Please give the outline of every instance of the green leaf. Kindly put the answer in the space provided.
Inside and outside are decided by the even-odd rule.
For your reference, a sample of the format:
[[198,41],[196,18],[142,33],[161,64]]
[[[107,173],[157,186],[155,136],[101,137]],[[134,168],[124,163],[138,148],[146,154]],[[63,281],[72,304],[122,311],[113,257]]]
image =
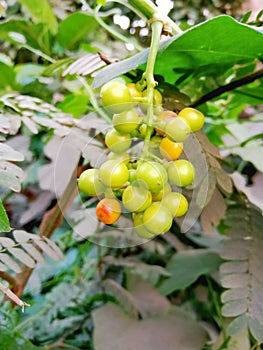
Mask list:
[[0,232],[9,232],[11,230],[8,217],[6,213],[5,209],[1,200],[0,201]]
[[1,62],[0,63],[0,77],[1,75],[0,84],[0,88],[5,88],[10,86],[12,87],[14,86],[15,78],[15,74],[13,68]]
[[[251,27],[239,23],[229,16],[219,16],[189,29],[182,34],[176,36],[161,44],[155,67],[155,74],[159,74],[163,76],[167,82],[173,83],[186,75],[201,76],[217,76],[236,64],[242,64],[252,62],[257,58],[262,60],[263,35],[259,32]],[[146,50],[132,57],[104,68],[96,76],[93,83],[94,88],[98,88],[106,82],[137,67],[146,62],[149,50]]]
[[73,62],[75,61],[75,59],[71,57],[68,57],[57,61],[56,62],[51,64],[47,67],[44,69],[43,74],[45,76],[51,76],[56,72],[61,69],[62,70],[67,66]]
[[56,34],[58,26],[56,18],[48,1],[49,0],[42,0],[37,2],[37,4],[35,0],[19,0],[22,5],[27,8],[27,9],[30,13],[32,18],[35,23],[44,23],[53,34]]
[[170,272],[171,276],[162,282],[158,289],[163,295],[167,295],[177,290],[185,289],[197,280],[201,276],[209,273],[218,269],[221,262],[221,259],[218,254],[210,250],[206,249],[199,249],[195,250],[182,251],[176,254],[171,259],[168,263],[166,269]]
[[95,2],[99,5],[105,6],[106,4],[106,0],[98,0]]
[[31,47],[37,49],[41,50],[44,52],[48,51],[46,44],[42,42],[44,30],[44,25],[40,23],[38,24],[31,24],[27,21],[21,20],[10,20],[6,22],[0,23],[0,40],[6,40],[16,45],[19,44],[26,44]]
[[89,99],[88,96],[82,95],[78,95],[70,94],[66,96],[66,97],[63,101],[57,105],[64,113],[68,113],[72,114],[75,118],[79,118],[82,114],[86,112],[87,108],[87,104]]
[[57,38],[58,43],[63,47],[70,50],[75,49],[81,40],[82,40],[91,32],[97,27],[97,23],[93,17],[86,15],[82,13],[74,13],[69,16],[60,23]]

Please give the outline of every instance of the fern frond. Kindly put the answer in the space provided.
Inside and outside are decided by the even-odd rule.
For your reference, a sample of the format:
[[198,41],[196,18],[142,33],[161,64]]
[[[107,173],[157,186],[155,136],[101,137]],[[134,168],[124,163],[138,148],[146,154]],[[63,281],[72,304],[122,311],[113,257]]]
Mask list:
[[58,260],[63,258],[63,254],[59,248],[54,242],[47,238],[32,234],[22,230],[14,230],[13,233],[14,239],[7,237],[0,237],[0,271],[6,271],[8,269],[20,274],[21,270],[20,265],[21,263],[31,268],[35,267],[37,262],[44,263],[45,259],[44,260],[43,253],[44,253],[48,256],[54,260]]
[[[17,161],[23,161],[24,157],[22,153],[18,152],[8,145],[0,142],[0,186],[7,187],[14,191],[19,192],[21,188],[21,183],[24,177],[24,173],[22,169],[13,163]],[[1,126],[0,131],[1,133]]]
[[230,335],[236,334],[243,329],[247,328],[258,342],[263,342],[263,305],[261,301],[263,293],[263,280],[262,261],[263,241],[262,226],[263,222],[262,215],[254,209],[243,203],[243,206],[239,203],[229,207],[228,213],[225,222],[228,228],[226,233],[229,238],[224,241],[221,256],[227,261],[221,265],[222,284],[227,290],[222,295],[222,300],[223,304],[222,313],[225,317],[235,317],[234,321],[231,322],[228,329]]

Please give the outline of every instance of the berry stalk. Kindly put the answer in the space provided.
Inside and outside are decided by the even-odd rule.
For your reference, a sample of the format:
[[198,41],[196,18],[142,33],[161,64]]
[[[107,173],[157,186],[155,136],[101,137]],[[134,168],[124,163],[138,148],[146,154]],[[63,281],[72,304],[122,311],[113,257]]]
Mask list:
[[147,98],[148,104],[146,122],[147,128],[144,145],[142,153],[142,158],[145,159],[149,158],[149,146],[152,132],[154,115],[153,104],[154,89],[157,84],[154,78],[154,68],[155,62],[157,55],[162,31],[163,27],[163,23],[160,21],[153,21],[151,25],[152,33],[151,44],[145,73],[143,77],[146,81],[147,87]]

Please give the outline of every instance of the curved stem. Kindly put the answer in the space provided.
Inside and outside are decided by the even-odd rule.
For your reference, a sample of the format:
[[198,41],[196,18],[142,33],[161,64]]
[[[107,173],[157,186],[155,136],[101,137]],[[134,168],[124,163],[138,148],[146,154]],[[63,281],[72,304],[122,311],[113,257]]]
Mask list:
[[[100,15],[99,14],[99,10],[101,7],[101,5],[98,5],[94,10],[90,7],[86,1],[87,0],[81,0],[82,5],[94,16],[94,18],[98,23],[101,27],[102,27],[108,32],[115,38],[122,42],[123,42],[127,44],[131,44],[131,42],[128,38],[117,31],[111,26],[108,25],[102,20]],[[135,41],[132,42],[132,43],[135,49],[139,51],[141,51],[144,49]]]
[[163,27],[163,23],[159,21],[155,21],[151,23],[152,31],[152,36],[150,50],[147,62],[146,70],[143,79],[147,80],[146,81],[147,87],[147,98],[148,104],[146,121],[147,127],[144,145],[142,152],[142,159],[149,158],[149,148],[153,125],[154,112],[153,105],[154,89],[157,83],[154,78],[154,67],[156,58],[158,51],[160,40],[161,35]]
[[107,123],[111,123],[111,118],[104,112],[102,108],[99,107],[98,103],[91,87],[86,81],[85,78],[78,76],[77,78],[82,84],[85,87],[86,91],[87,92],[90,99],[90,102],[94,108],[95,112],[97,112]]
[[173,35],[177,34],[182,32],[181,28],[173,21],[166,15],[162,15],[159,10],[157,6],[150,0],[128,0],[128,3],[138,10],[149,20],[159,17],[160,21],[162,21],[164,25],[169,26]]

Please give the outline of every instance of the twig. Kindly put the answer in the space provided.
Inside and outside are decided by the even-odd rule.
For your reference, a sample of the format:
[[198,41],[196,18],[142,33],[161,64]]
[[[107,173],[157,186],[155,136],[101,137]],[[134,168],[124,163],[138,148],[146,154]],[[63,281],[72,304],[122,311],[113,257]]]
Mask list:
[[210,92],[204,95],[196,101],[191,104],[192,107],[196,107],[214,98],[219,96],[224,93],[235,89],[241,86],[246,85],[258,79],[263,77],[263,69],[262,69],[255,72],[245,76],[237,80],[233,81],[228,84],[221,86]]
[[179,251],[183,251],[187,249],[187,246],[180,241],[176,236],[168,232],[163,235],[160,236],[165,240],[174,248],[179,252]]
[[12,276],[8,273],[3,271],[0,271],[0,279],[2,279],[8,282],[10,286],[10,288],[16,288],[17,284],[17,280]]

